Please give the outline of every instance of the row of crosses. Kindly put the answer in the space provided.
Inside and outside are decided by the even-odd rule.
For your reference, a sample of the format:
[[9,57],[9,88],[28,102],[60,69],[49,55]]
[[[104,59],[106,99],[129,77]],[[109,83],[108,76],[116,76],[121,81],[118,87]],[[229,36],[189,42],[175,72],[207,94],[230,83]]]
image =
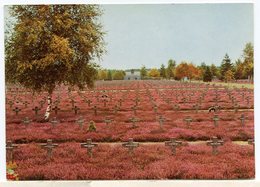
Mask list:
[[[212,139],[211,140],[206,142],[206,146],[207,145],[212,147],[212,153],[213,155],[217,155],[219,153],[217,148],[223,145],[224,141],[219,139],[216,137],[212,137]],[[39,144],[42,148],[47,150],[47,159],[50,159],[52,156],[53,149],[59,145],[54,143],[51,139],[48,139],[46,143]],[[171,149],[172,155],[176,155],[176,151],[177,147],[184,145],[182,141],[179,141],[174,138],[171,138],[170,141],[165,141],[165,146],[169,146]],[[128,142],[126,142],[122,143],[122,146],[128,149],[129,154],[133,154],[134,149],[140,146],[138,142],[134,142],[133,138],[129,138]],[[87,149],[87,153],[89,157],[92,157],[93,155],[92,149],[98,145],[97,143],[93,143],[91,139],[87,139],[86,143],[81,143],[81,148],[85,148]],[[11,140],[8,140],[6,144],[6,150],[10,161],[13,161],[14,157],[13,154],[13,150],[19,147],[18,146],[17,144],[13,144]],[[249,139],[247,143],[254,146],[254,143],[255,144],[253,139]]]

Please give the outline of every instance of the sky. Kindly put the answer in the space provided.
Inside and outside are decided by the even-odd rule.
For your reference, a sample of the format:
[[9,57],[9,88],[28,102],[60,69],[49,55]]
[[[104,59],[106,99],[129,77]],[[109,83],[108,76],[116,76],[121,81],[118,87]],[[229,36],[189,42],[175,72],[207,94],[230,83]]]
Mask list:
[[99,63],[103,68],[116,69],[124,69],[139,68],[143,65],[149,68],[159,68],[162,64],[167,65],[169,59],[175,60],[178,64],[183,61],[191,62],[197,65],[202,63],[220,65],[223,58],[227,52],[233,62],[241,57],[246,43],[254,41],[253,8],[253,4],[171,4],[161,5],[157,4],[155,5],[102,5],[103,13],[101,21],[107,34],[105,36],[106,48],[107,52]]
[[[211,64],[220,65],[223,58],[226,53],[230,56],[232,63],[241,58],[246,42],[254,42],[253,8],[253,4],[175,4],[117,5],[113,5],[100,5],[103,12],[100,21],[106,34],[104,38],[106,45],[106,53],[98,63],[101,67],[109,69],[125,69],[140,68],[144,65],[147,68],[159,68],[162,64],[167,65],[169,59],[175,60],[178,64],[183,61],[190,62],[194,64],[199,65],[204,62],[209,65]],[[5,6],[5,18],[11,19]]]

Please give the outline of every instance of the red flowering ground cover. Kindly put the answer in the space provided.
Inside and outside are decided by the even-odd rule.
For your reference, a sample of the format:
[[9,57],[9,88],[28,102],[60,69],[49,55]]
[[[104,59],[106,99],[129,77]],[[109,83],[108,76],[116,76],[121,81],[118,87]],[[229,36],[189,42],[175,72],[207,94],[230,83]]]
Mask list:
[[219,148],[219,155],[211,155],[211,148],[204,144],[179,147],[176,155],[172,155],[170,149],[162,145],[142,145],[134,150],[134,154],[128,154],[127,150],[120,145],[98,145],[93,151],[93,158],[88,157],[86,150],[81,148],[79,144],[74,142],[60,144],[53,152],[53,157],[49,160],[46,159],[46,151],[42,149],[36,144],[23,145],[16,150],[16,161],[18,166],[17,171],[21,180],[53,180],[62,179],[66,180],[97,179],[242,179],[254,177],[254,160],[253,147],[249,146],[244,146],[227,143],[223,146]]
[[[6,129],[7,139],[19,144],[20,148],[15,151],[16,170],[21,180],[34,179],[167,179],[221,179],[254,178],[254,157],[252,147],[236,145],[229,143],[220,148],[221,152],[219,156],[211,156],[211,149],[204,145],[195,145],[179,148],[176,156],[172,156],[167,148],[158,144],[147,145],[139,147],[135,152],[133,157],[129,156],[121,146],[100,145],[94,151],[95,158],[88,158],[85,150],[81,149],[79,144],[89,138],[97,142],[121,142],[132,138],[139,142],[163,142],[172,137],[186,141],[194,141],[209,140],[213,135],[226,141],[245,141],[254,138],[254,131],[253,90],[242,88],[227,88],[220,86],[192,83],[183,83],[172,81],[112,81],[108,82],[97,82],[95,89],[82,91],[76,90],[68,91],[68,87],[62,86],[53,93],[53,107],[56,106],[60,109],[57,114],[52,111],[51,118],[56,117],[60,121],[53,129],[50,122],[40,122],[47,106],[46,93],[33,95],[22,88],[8,87],[6,95]],[[45,156],[45,151],[39,148],[36,143],[45,142],[48,138],[61,145],[55,151],[55,157],[46,163]],[[217,104],[221,106],[221,111],[209,113],[208,108]],[[92,119],[95,123],[96,132],[88,132],[88,124]],[[82,131],[76,121],[81,115],[85,121]],[[76,115],[72,109],[71,99],[75,100],[73,105],[81,108]],[[219,116],[218,127],[214,126],[213,118],[215,114]],[[26,116],[33,121],[29,125],[25,125],[22,121]],[[138,118],[137,127],[133,127],[130,118]],[[189,116],[193,119],[188,127],[184,119]],[[165,119],[161,129],[158,119],[160,115]],[[242,114],[246,116],[244,126],[242,126],[240,118]],[[36,116],[32,109],[37,106],[41,109]],[[106,125],[104,118],[112,119],[112,123]],[[17,115],[13,111],[16,107],[22,110]],[[102,95],[107,95],[106,104],[104,104]],[[93,106],[97,106],[97,116],[94,112]],[[195,108],[197,103],[200,107],[197,113]],[[137,109],[135,114],[132,108],[135,104]],[[118,111],[113,110],[117,104]],[[157,110],[153,107],[157,105]],[[91,101],[90,105],[87,100]],[[235,104],[237,108],[235,112]]]

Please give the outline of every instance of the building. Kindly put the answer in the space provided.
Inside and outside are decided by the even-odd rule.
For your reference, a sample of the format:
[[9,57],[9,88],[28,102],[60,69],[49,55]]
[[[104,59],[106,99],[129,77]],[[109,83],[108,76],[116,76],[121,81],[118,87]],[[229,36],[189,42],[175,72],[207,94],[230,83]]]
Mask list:
[[133,70],[126,70],[125,73],[124,80],[140,80],[141,78],[140,70],[136,70],[132,69]]

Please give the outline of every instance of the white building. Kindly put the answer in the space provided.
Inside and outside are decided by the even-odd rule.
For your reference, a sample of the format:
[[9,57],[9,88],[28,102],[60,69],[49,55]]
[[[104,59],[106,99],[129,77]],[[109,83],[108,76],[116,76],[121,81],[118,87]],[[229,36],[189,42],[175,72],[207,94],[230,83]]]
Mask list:
[[126,70],[125,73],[124,80],[140,80],[141,78],[140,70],[135,70],[131,69],[133,70]]

